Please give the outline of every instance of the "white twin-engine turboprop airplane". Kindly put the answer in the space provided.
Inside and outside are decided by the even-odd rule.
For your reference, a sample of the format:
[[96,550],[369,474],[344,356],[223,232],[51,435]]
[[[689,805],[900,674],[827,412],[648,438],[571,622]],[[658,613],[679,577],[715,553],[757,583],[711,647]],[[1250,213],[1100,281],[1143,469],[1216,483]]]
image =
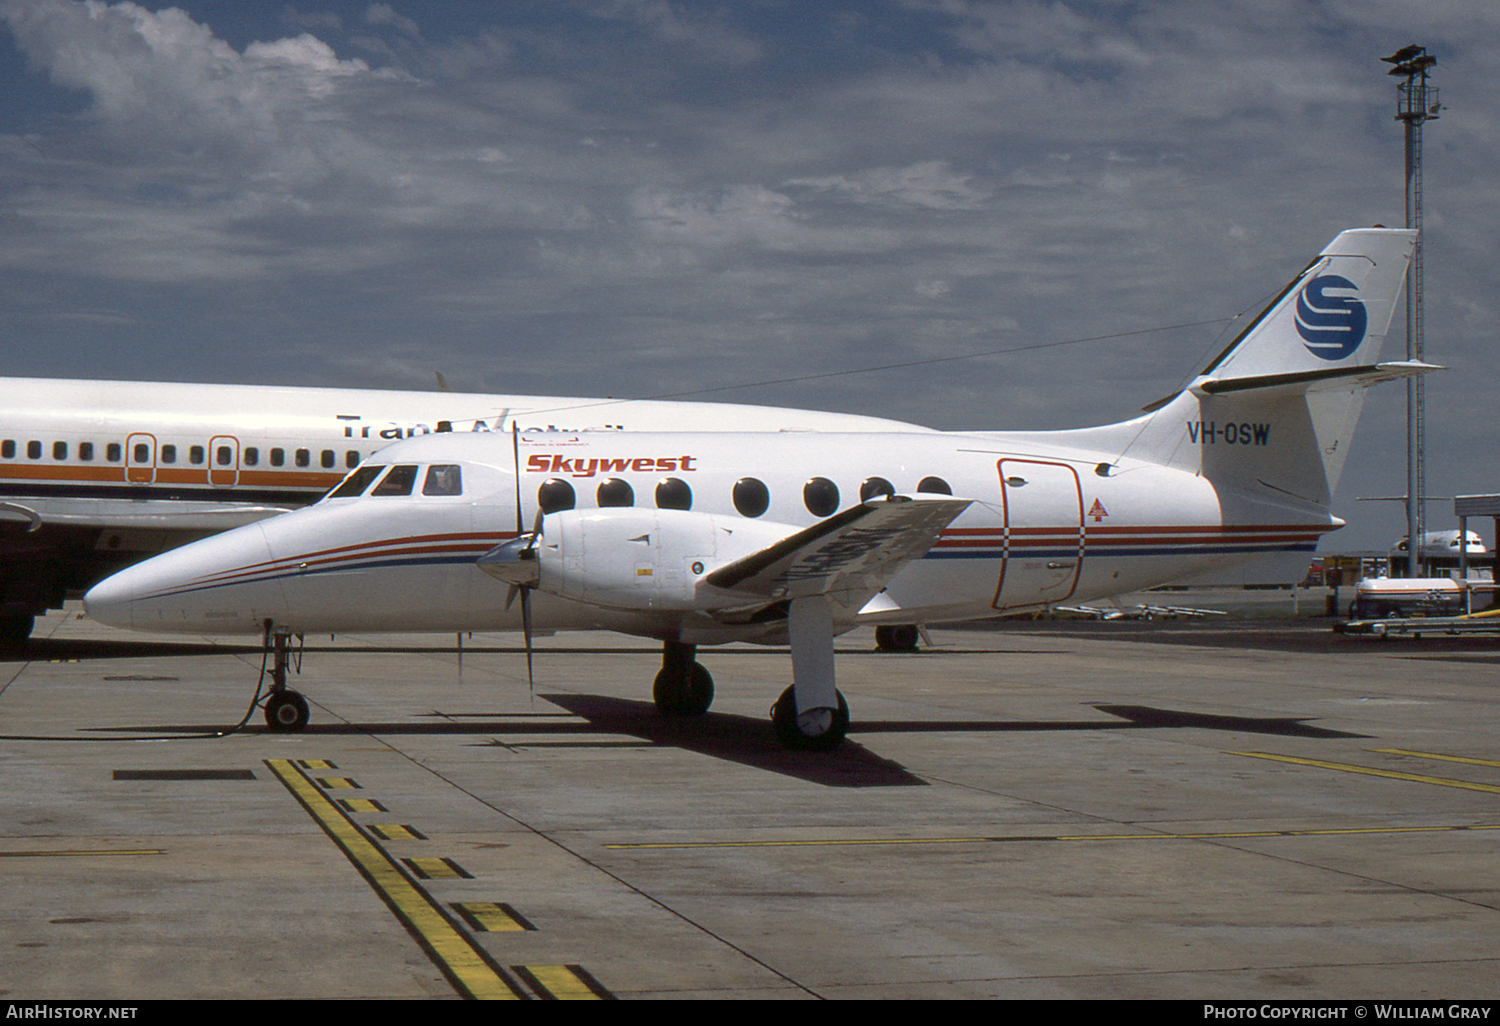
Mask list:
[[[790,748],[826,749],[839,744],[848,726],[847,706],[835,687],[833,637],[859,625],[905,625],[984,617],[1131,592],[1281,549],[1311,552],[1319,536],[1342,525],[1328,510],[1366,385],[1432,369],[1422,364],[1376,362],[1413,249],[1414,232],[1376,228],[1341,233],[1186,389],[1129,422],[1087,429],[1043,432],[746,432],[742,433],[524,432],[419,437],[387,447],[316,505],[178,548],[106,579],[84,597],[89,616],[108,624],[155,632],[263,632],[268,641],[303,632],[522,630],[532,632],[601,628],[662,640],[664,662],[653,687],[656,705],[666,715],[702,714],[712,700],[712,679],[696,661],[696,646],[738,640],[790,644],[793,682],[771,711],[777,735]],[[273,728],[296,729],[306,722],[306,701],[285,687],[283,656],[265,712]]]

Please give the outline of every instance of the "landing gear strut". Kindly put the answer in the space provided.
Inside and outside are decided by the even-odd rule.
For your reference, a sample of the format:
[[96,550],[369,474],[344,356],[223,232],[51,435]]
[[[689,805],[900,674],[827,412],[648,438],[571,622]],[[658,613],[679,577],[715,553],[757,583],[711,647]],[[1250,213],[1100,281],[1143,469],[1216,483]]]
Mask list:
[[290,732],[302,730],[308,722],[310,714],[307,702],[299,692],[286,687],[286,680],[289,661],[289,643],[291,632],[285,629],[274,628],[269,619],[265,625],[265,643],[272,651],[271,685],[270,692],[264,706],[265,719],[270,730],[276,732]]
[[714,688],[711,675],[695,660],[696,646],[667,640],[663,647],[663,664],[653,683],[653,698],[659,713],[665,716],[698,716],[707,712],[714,698]]
[[793,665],[793,686],[784,691],[771,710],[774,732],[779,742],[787,748],[803,751],[829,751],[841,745],[849,725],[848,705],[835,686],[832,612],[826,595],[814,595],[795,599],[789,604],[787,626]]

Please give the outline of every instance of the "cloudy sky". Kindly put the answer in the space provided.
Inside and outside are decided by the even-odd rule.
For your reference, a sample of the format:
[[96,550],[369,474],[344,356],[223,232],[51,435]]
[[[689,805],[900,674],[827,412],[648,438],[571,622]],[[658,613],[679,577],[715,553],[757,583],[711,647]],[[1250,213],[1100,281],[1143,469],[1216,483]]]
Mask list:
[[[1226,319],[1257,307],[1343,227],[1403,223],[1402,135],[1384,56],[1413,41],[1435,54],[1444,112],[1426,131],[1427,358],[1455,369],[1428,379],[1431,495],[1497,491],[1495,308],[1500,299],[1500,8],[1490,0],[1016,0],[504,0],[110,3],[73,0],[0,0],[0,238],[0,320],[8,374],[428,389],[439,371],[460,390],[627,396],[675,395],[880,414],[943,428],[1049,428],[1115,421],[1178,387],[1221,348]],[[1340,491],[1338,547],[1383,547],[1405,530],[1399,505],[1353,500],[1404,492],[1404,390],[1389,385],[1373,394]],[[1450,502],[1437,501],[1429,527],[1452,527]]]

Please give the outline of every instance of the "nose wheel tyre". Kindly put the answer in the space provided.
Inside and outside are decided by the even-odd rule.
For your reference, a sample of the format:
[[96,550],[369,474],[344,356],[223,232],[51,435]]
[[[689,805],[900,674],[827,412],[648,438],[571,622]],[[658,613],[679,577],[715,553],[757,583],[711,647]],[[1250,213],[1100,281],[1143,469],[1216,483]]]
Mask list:
[[290,690],[282,690],[271,695],[264,707],[265,718],[269,729],[275,732],[292,732],[302,730],[309,721],[309,708],[305,699],[300,693]]

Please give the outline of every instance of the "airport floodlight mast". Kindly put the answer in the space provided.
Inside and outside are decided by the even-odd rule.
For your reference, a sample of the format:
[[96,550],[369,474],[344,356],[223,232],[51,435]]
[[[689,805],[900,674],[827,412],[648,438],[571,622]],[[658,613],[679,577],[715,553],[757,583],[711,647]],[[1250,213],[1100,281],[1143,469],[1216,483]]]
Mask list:
[[[1422,131],[1424,122],[1437,119],[1440,108],[1437,88],[1428,84],[1428,72],[1438,62],[1425,48],[1412,44],[1381,60],[1394,65],[1387,74],[1404,77],[1405,81],[1398,84],[1398,110],[1395,118],[1404,124],[1405,147],[1405,227],[1419,230],[1407,280],[1407,361],[1420,361],[1424,358],[1423,311],[1422,166]],[[1425,432],[1424,385],[1419,375],[1407,378],[1407,577],[1420,577],[1421,540],[1424,527],[1425,464],[1424,457]]]

